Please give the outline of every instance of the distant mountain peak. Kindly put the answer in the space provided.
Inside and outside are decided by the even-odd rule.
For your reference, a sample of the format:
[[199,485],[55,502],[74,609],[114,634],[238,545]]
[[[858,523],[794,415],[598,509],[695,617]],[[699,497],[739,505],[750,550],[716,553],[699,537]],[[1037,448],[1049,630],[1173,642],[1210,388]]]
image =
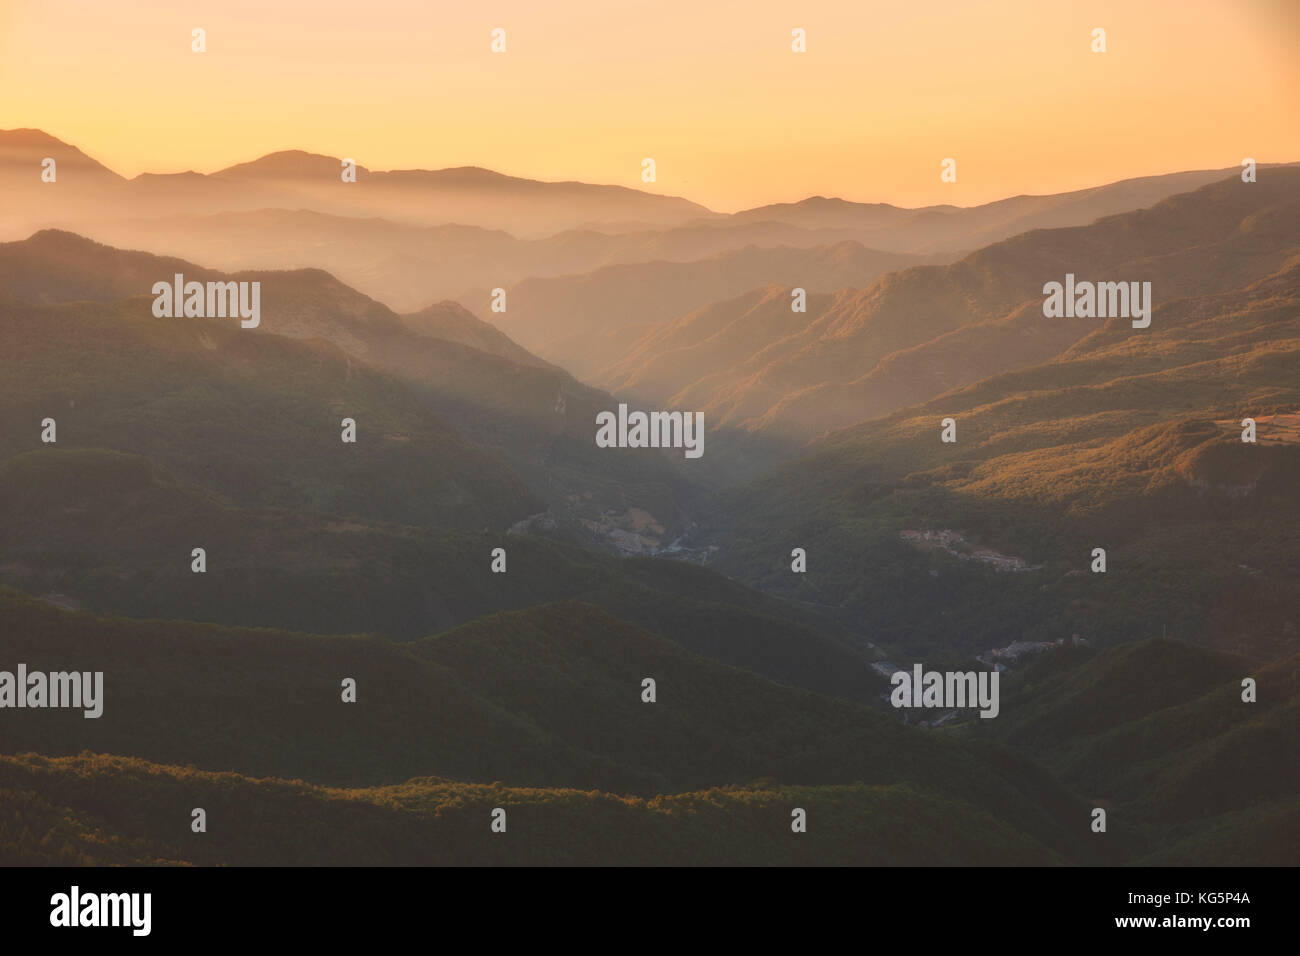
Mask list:
[[42,145],[49,144],[62,146],[68,148],[75,148],[42,130],[33,128],[18,128],[10,130],[0,130],[0,145]]
[[[212,174],[214,177],[259,176],[279,177],[327,174],[336,178],[341,168],[341,159],[298,149],[291,149],[269,153],[251,161],[224,168]],[[370,171],[359,164],[357,170],[361,175]]]
[[92,175],[119,180],[123,178],[77,148],[40,129],[28,128],[19,128],[10,130],[0,130],[0,165],[28,163],[48,156],[54,159],[62,166],[77,167],[83,177],[89,171]]
[[47,228],[35,232],[26,240],[21,241],[30,246],[40,246],[48,248],[112,248],[103,244],[71,231],[54,228]]
[[[509,180],[517,180],[521,177],[516,177],[483,167],[469,166],[449,167],[432,171],[441,177],[451,180],[472,181],[477,180],[494,182]],[[425,171],[423,170],[407,170],[411,171]]]
[[161,173],[143,172],[134,177],[132,181],[175,181],[182,180],[197,181],[207,178],[202,174],[192,170],[170,173]]

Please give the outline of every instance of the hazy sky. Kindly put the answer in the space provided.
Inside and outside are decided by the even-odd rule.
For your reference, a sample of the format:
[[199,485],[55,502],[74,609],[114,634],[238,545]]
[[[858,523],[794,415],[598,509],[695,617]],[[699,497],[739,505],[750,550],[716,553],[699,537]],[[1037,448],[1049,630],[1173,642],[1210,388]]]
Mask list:
[[[479,165],[527,177],[617,183],[688,197],[722,211],[819,194],[911,205],[944,202],[966,205],[1021,193],[1057,192],[1144,174],[1235,165],[1246,155],[1263,162],[1300,161],[1300,0],[1118,0],[1111,2],[932,0],[741,0],[732,3],[703,0],[497,0],[0,0],[0,128],[38,126],[122,173],[210,171],[285,147],[350,157],[374,169]],[[642,187],[641,158],[655,158],[659,182]],[[940,183],[940,160],[957,159],[957,184]],[[207,29],[207,53],[191,53],[192,28]],[[490,53],[492,28],[506,29],[507,53]],[[791,53],[791,29],[807,30],[807,53]],[[1092,28],[1106,29],[1107,53],[1090,52]]]

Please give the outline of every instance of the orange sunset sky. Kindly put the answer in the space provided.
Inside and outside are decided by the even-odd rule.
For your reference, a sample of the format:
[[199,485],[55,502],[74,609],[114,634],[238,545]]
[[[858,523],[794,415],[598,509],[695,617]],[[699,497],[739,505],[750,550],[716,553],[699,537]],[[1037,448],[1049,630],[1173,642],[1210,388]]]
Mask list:
[[[1055,192],[1153,173],[1300,159],[1300,0],[1120,0],[1113,2],[926,0],[895,2],[604,0],[451,3],[405,0],[0,0],[0,128],[38,127],[72,144],[124,175],[192,169],[205,173],[286,147],[350,157],[373,169],[478,165],[521,176],[622,184],[690,198],[721,211],[819,194],[905,205],[978,203],[1014,194]],[[942,158],[958,160],[958,183],[939,182]],[[658,183],[642,186],[641,158],[656,159]],[[506,29],[507,53],[490,53],[490,30]],[[806,29],[808,53],[791,53],[791,29]],[[1107,30],[1107,53],[1090,52],[1092,28]],[[207,30],[207,53],[190,50],[192,28]]]

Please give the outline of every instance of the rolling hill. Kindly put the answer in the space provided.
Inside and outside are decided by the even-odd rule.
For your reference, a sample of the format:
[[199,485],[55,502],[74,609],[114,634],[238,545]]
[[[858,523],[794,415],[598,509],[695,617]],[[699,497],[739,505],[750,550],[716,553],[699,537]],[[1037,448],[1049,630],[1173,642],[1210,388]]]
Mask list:
[[[372,637],[324,637],[267,630],[234,630],[176,621],[138,622],[73,614],[3,591],[6,612],[0,642],[5,658],[52,670],[75,658],[79,668],[104,671],[104,716],[86,721],[79,712],[26,710],[9,714],[5,750],[12,755],[35,749],[50,757],[93,751],[161,763],[301,780],[328,786],[388,786],[425,776],[510,785],[591,788],[645,796],[765,778],[765,785],[905,785],[976,808],[989,818],[1055,849],[1041,859],[1087,845],[1061,818],[1078,802],[1034,766],[990,744],[953,742],[906,727],[873,709],[796,690],[697,657],[586,605],[561,603],[493,617],[407,646]],[[660,699],[652,705],[639,701],[646,670],[658,675]],[[340,702],[343,677],[357,680],[357,703]],[[47,801],[61,799],[57,788],[43,791]]]
[[[1258,705],[1239,702],[1242,661],[1172,641],[1152,641],[1114,650],[1062,647],[1008,680],[1003,721],[960,723],[952,733],[909,728],[868,709],[789,689],[698,658],[582,604],[558,604],[498,616],[405,646],[371,638],[225,629],[180,622],[135,622],[71,614],[1,591],[5,613],[0,649],[32,666],[53,669],[65,658],[105,673],[104,715],[92,722],[70,712],[17,712],[0,761],[0,830],[6,863],[356,864],[570,862],[955,864],[1177,862],[1195,848],[1203,865],[1294,861],[1296,778],[1286,752],[1295,728],[1296,658],[1254,672],[1261,694]],[[183,828],[193,805],[205,808],[210,832],[198,839]],[[1105,840],[1088,832],[1089,807],[1109,808]],[[505,808],[515,842],[490,833],[495,807]],[[807,811],[810,840],[790,835],[791,809]],[[357,703],[339,701],[340,674],[357,679]],[[327,847],[312,835],[342,827],[349,839]],[[657,676],[657,702],[641,702],[641,679]],[[1035,761],[1054,767],[1076,791],[1061,788]]]
[[[320,788],[297,782],[208,773],[114,757],[0,758],[0,863],[7,865],[229,865],[233,866],[626,865],[1053,865],[1062,858],[1014,827],[964,802],[907,786],[731,787],[647,799],[568,789],[511,788],[498,784],[466,784],[423,778],[390,787],[344,790]],[[164,823],[176,807],[195,803],[197,794],[214,823],[204,836],[175,836]],[[790,833],[791,809],[804,808],[812,822],[806,835]],[[488,828],[495,808],[507,810],[507,833],[495,834]]]
[[[1078,792],[1119,807],[1130,833],[1131,853],[1144,863],[1169,864],[1181,860],[1217,864],[1285,864],[1300,855],[1300,833],[1294,822],[1299,781],[1292,743],[1300,726],[1300,656],[1294,655],[1259,668],[1233,657],[1166,640],[1152,640],[1102,651],[1066,649],[1045,655],[1008,686],[1009,720],[981,730],[1052,768]],[[1248,676],[1257,682],[1257,703],[1243,702],[1242,680]]]

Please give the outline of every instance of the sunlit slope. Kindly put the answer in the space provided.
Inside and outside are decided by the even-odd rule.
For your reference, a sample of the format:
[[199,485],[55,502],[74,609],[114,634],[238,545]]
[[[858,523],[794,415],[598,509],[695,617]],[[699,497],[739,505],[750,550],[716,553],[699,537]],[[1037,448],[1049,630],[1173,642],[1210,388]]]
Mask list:
[[[1241,289],[1283,270],[1300,254],[1300,168],[1274,168],[1256,184],[1226,180],[1085,226],[1028,232],[979,250],[952,265],[924,266],[886,274],[863,288],[810,298],[806,314],[789,310],[789,289],[767,291],[768,311],[757,310],[755,291],[647,330],[606,373],[606,381],[628,385],[661,402],[702,411],[715,426],[734,426],[785,438],[804,439],[880,416],[997,374],[1048,362],[1104,327],[1131,335],[1132,348],[1143,349],[1171,319],[1157,315],[1147,329],[1132,329],[1131,319],[1047,318],[1042,311],[1045,283],[1074,275],[1078,281],[1149,282],[1156,310]],[[689,378],[676,373],[684,365],[693,371]]]
[[[548,790],[418,779],[397,786],[359,790],[331,790],[295,782],[206,773],[115,757],[0,758],[0,861],[10,865],[75,864],[316,865],[1051,865],[1061,858],[1012,826],[962,801],[903,785],[871,786],[721,788],[644,800],[569,789]],[[200,800],[208,814],[208,832],[189,834],[189,808]],[[807,833],[791,833],[791,812],[797,807],[807,812]],[[491,832],[492,812],[505,810],[506,832]]]
[[[1146,334],[1114,325],[1096,330],[1052,362],[993,377],[871,422],[832,434],[794,462],[727,496],[716,532],[722,569],[787,594],[856,611],[882,643],[901,642],[913,649],[980,651],[1020,638],[1055,640],[1075,633],[1105,643],[1170,633],[1253,656],[1270,657],[1296,651],[1297,557],[1292,531],[1300,504],[1300,450],[1293,421],[1300,406],[1300,266],[1292,264],[1241,289],[1176,301],[1160,309]],[[960,532],[968,543],[1022,559],[1028,569],[1011,573],[908,543],[902,531],[946,530]],[[809,550],[809,574],[790,575],[786,556],[795,545]],[[1257,443],[1242,442],[1242,418],[1256,418]],[[1107,571],[1093,574],[1093,548],[1107,549]],[[956,442],[940,441],[945,418],[954,420]]]

